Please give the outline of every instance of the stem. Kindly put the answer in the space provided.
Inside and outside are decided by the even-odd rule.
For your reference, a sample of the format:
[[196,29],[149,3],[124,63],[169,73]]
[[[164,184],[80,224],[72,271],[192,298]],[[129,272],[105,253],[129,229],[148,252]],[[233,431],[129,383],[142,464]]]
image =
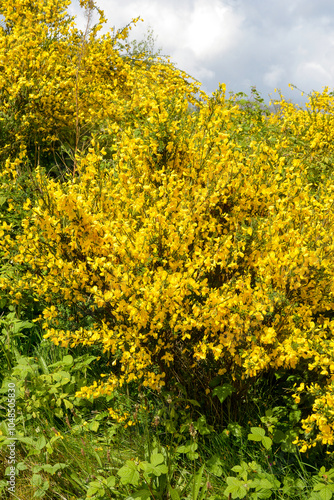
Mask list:
[[145,479],[145,478],[144,476],[144,480],[148,487],[150,491],[151,495],[153,499],[154,500],[156,500],[152,490],[151,487],[150,483]]
[[77,154],[80,137],[79,111],[79,72],[81,68],[81,65],[87,43],[87,38],[89,31],[92,19],[92,14],[94,6],[93,0],[90,0],[88,5],[86,8],[85,16],[87,20],[85,31],[82,41],[80,53],[79,55],[75,78],[75,93],[76,115],[76,136],[74,153],[74,157],[73,178],[76,172],[77,166],[76,154]]

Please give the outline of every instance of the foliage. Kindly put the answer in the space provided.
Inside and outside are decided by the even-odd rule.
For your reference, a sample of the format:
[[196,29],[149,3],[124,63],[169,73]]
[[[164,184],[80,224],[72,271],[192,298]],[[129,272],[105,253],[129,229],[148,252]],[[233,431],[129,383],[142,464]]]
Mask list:
[[[85,32],[78,30],[67,12],[68,0],[4,1],[0,5],[5,21],[0,30],[0,259],[0,320],[1,398],[0,453],[4,458],[9,436],[5,421],[8,383],[16,384],[18,462],[16,471],[23,474],[33,498],[65,494],[83,498],[202,499],[207,498],[275,498],[330,499],[333,494],[334,390],[333,215],[333,91],[313,92],[304,110],[288,102],[280,94],[273,114],[254,87],[249,98],[240,92],[226,97],[224,84],[210,97],[201,92],[196,82],[154,51],[152,33],[142,43],[129,42],[129,31],[137,19],[125,27],[100,36],[105,14],[89,0],[81,2],[87,21]],[[93,9],[99,12],[99,23],[91,27]],[[0,488],[5,489],[5,469]]]

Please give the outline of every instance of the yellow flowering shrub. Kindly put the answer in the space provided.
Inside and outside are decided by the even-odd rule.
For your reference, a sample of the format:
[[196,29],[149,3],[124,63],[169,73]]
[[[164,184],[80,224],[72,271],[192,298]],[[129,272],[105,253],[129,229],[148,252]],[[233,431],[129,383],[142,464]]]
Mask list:
[[[103,11],[97,8],[91,0],[79,0],[86,12],[87,22],[86,30],[82,31],[76,28],[74,20],[66,12],[71,0],[39,0],[35,2],[28,0],[21,0],[16,2],[2,1],[0,7],[0,14],[6,19],[0,30],[0,111],[1,155],[4,160],[18,151],[23,142],[28,148],[30,153],[30,160],[36,167],[45,152],[58,150],[61,145],[74,153],[85,148],[92,129],[109,117],[115,124],[124,116],[119,100],[115,101],[115,94],[121,93],[122,101],[130,98],[134,75],[130,69],[132,63],[122,56],[117,48],[120,41],[127,36],[129,28],[97,36],[105,21]],[[91,17],[95,9],[99,13],[99,22],[90,28]],[[137,66],[142,63],[138,55]]]
[[[303,423],[307,435],[315,428],[319,442],[333,445],[334,421],[332,409],[334,362],[333,346],[334,318],[333,206],[334,188],[331,169],[333,141],[332,109],[334,97],[327,89],[310,97],[309,109],[303,110],[281,100],[279,114],[258,115],[253,122],[236,97],[226,98],[223,84],[211,99],[169,62],[132,63],[121,58],[108,34],[99,38],[94,34],[89,41],[79,93],[87,95],[80,106],[79,120],[89,125],[101,120],[103,131],[95,130],[86,153],[77,150],[75,174],[62,181],[48,178],[41,169],[36,169],[37,196],[26,203],[27,213],[20,232],[14,232],[5,220],[1,225],[1,249],[5,259],[18,269],[14,277],[1,274],[0,286],[16,302],[30,294],[44,306],[41,321],[47,337],[60,346],[97,345],[113,359],[108,376],[76,394],[82,397],[110,394],[117,388],[132,381],[155,390],[173,386],[174,378],[187,385],[208,388],[211,376],[226,374],[236,387],[270,370],[302,370],[314,373],[318,383],[304,387],[314,399],[312,413]],[[27,101],[37,113],[26,118],[48,134],[57,134],[58,118],[45,112],[59,96],[59,114],[75,127],[77,113],[75,92],[77,59],[68,70],[66,45],[63,59],[58,58],[59,73],[46,75],[39,94]],[[110,71],[102,71],[106,53],[121,65],[121,78],[110,80]],[[15,175],[18,163],[26,161],[22,153],[19,160],[7,161],[6,176]],[[19,63],[13,88],[22,89]],[[56,80],[65,92],[47,94],[46,88],[55,89]],[[60,97],[68,94],[67,105]],[[299,402],[301,391],[294,398]]]

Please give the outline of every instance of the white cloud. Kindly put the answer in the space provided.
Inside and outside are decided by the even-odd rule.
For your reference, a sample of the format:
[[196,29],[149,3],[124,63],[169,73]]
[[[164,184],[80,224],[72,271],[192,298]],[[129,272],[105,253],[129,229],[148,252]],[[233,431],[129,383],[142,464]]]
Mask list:
[[326,85],[325,81],[326,82],[334,82],[334,70],[333,65],[326,65],[326,69],[321,63],[315,61],[311,61],[307,62],[304,62],[298,65],[296,73],[301,81],[307,82],[321,91],[321,87]]
[[[119,28],[126,25],[134,18],[140,16],[145,23],[138,22],[130,33],[130,38],[141,40],[150,26],[157,37],[157,48],[161,47],[163,54],[169,55],[178,67],[200,81],[212,81],[215,77],[215,69],[209,65],[207,61],[213,61],[218,57],[222,57],[225,52],[232,49],[241,37],[242,17],[222,0],[207,0],[204,4],[203,0],[178,0],[167,2],[159,0],[136,1],[138,0],[123,1],[121,8],[119,2],[112,0],[106,1],[100,0],[99,4],[104,11],[108,22],[108,28],[115,26]],[[72,2],[72,12],[80,12],[76,0]],[[84,22],[82,14],[78,19],[80,23]]]
[[[176,65],[203,83],[203,89],[210,93],[218,87],[219,82],[226,83],[228,90],[236,92],[242,91],[248,93],[254,84],[266,100],[275,88],[280,88],[285,96],[296,101],[301,100],[298,92],[289,90],[288,83],[292,83],[308,92],[313,89],[319,90],[326,85],[332,86],[334,79],[333,49],[334,41],[334,3],[324,0],[272,0],[268,2],[260,0],[147,0],[95,0],[105,12],[109,26],[123,27],[135,17],[140,16],[145,20],[132,30],[131,37],[138,40],[142,39],[148,28],[152,27],[154,33],[157,37],[157,48],[162,47],[162,53],[170,56]],[[74,13],[78,12],[78,0],[73,0]]]
[[263,80],[265,84],[274,89],[274,88],[279,87],[281,82],[282,82],[284,74],[285,73],[283,67],[280,65],[272,65],[269,70],[269,71],[265,73]]
[[195,58],[210,60],[220,55],[237,43],[239,36],[239,30],[242,22],[241,18],[234,13],[231,7],[217,0],[206,1],[204,4],[201,0],[197,0],[188,19],[184,19],[184,41],[183,46],[192,50]]

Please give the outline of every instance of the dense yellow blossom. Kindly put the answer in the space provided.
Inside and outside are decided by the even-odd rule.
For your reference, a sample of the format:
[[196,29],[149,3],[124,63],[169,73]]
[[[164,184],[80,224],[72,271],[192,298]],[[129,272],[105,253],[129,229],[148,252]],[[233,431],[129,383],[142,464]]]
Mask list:
[[[15,29],[0,37],[0,61],[9,56],[14,63],[1,78],[2,111],[12,113],[20,98],[25,95],[24,117],[20,115],[15,140],[20,143],[20,153],[8,160],[2,178],[10,183],[24,159],[30,129],[44,132],[47,141],[64,141],[62,123],[66,120],[75,156],[71,175],[56,180],[46,176],[41,168],[36,170],[39,193],[36,200],[25,200],[27,215],[15,235],[5,220],[1,224],[1,247],[5,259],[22,270],[15,275],[1,274],[0,286],[19,302],[22,293],[30,293],[45,306],[41,319],[47,337],[60,346],[98,345],[113,358],[109,375],[90,387],[82,388],[78,396],[87,397],[112,393],[115,388],[134,381],[156,390],[172,383],[174,376],[189,383],[201,373],[204,383],[207,365],[211,374],[223,374],[239,382],[273,369],[295,369],[302,365],[322,377],[323,386],[302,387],[295,397],[297,403],[303,390],[314,396],[313,412],[303,425],[317,428],[319,441],[331,445],[334,439],[333,392],[334,368],[332,312],[334,308],[333,216],[334,186],[328,159],[333,152],[333,95],[327,90],[313,94],[306,111],[281,100],[279,113],[261,116],[250,125],[247,113],[235,98],[226,99],[224,85],[209,99],[190,78],[166,61],[132,61],[122,58],[111,35],[97,36],[98,26],[94,28],[85,46],[71,23],[62,22],[66,2],[36,2],[36,13],[41,5],[55,5],[61,35],[50,41],[45,22],[36,25],[36,38],[24,39],[22,12],[12,11],[7,1],[0,11],[15,24]],[[78,144],[78,126],[94,129],[85,147]],[[36,80],[42,66],[43,77]]]

